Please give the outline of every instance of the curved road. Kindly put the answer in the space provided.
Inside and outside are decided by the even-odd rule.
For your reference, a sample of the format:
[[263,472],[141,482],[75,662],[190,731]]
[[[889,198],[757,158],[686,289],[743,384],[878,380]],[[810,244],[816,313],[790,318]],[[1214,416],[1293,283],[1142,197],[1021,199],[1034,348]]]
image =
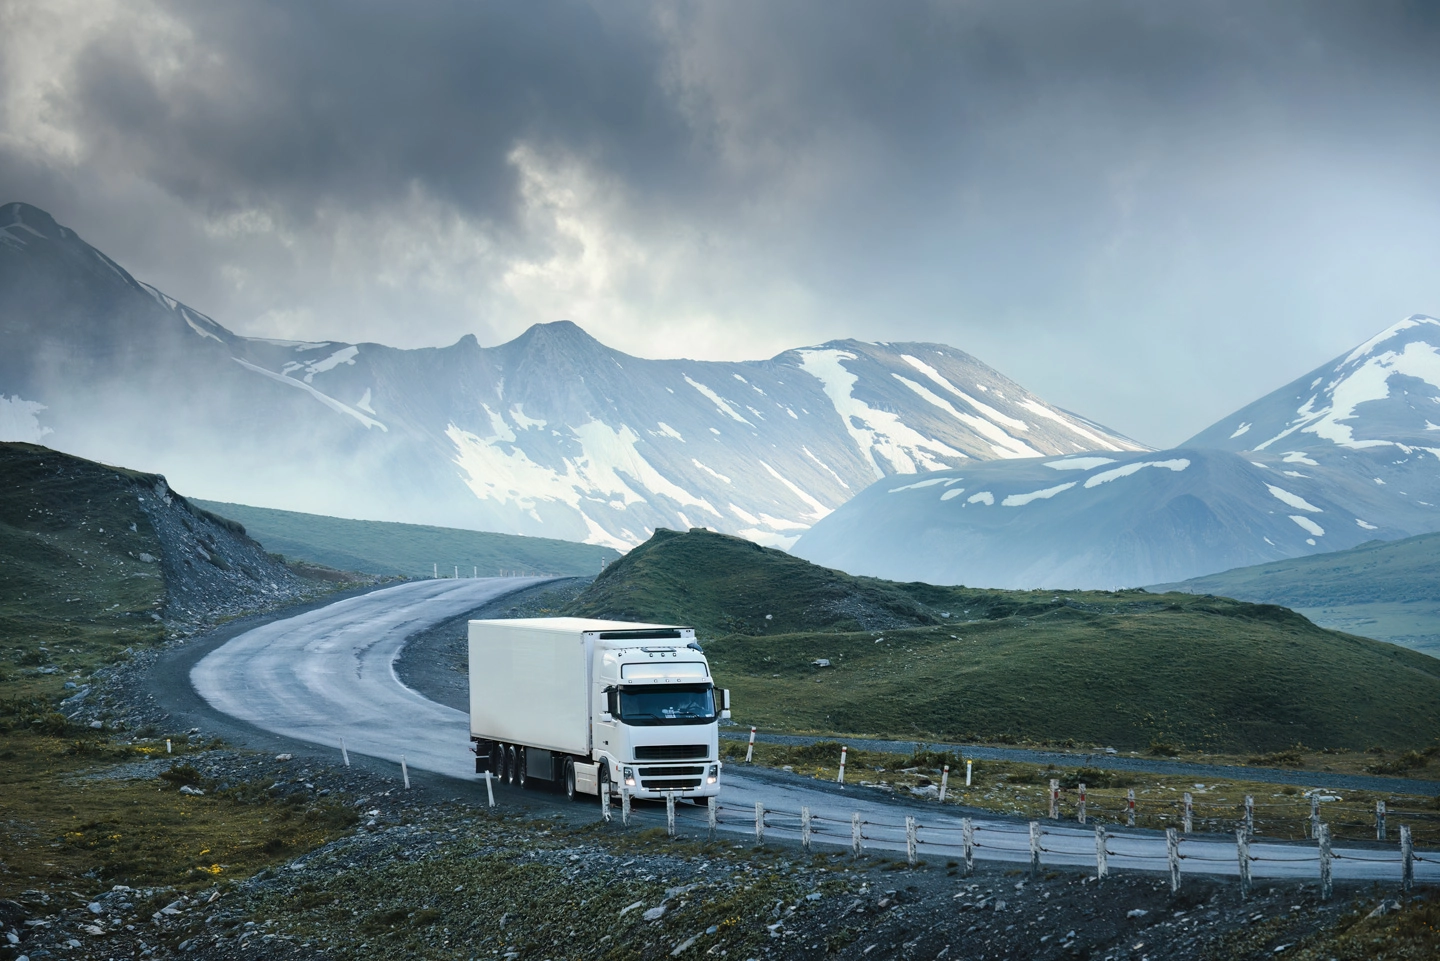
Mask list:
[[[358,596],[244,632],[199,660],[190,674],[195,689],[214,709],[273,733],[334,748],[344,742],[349,751],[397,762],[403,755],[409,767],[472,783],[476,780],[468,747],[468,719],[463,712],[436,703],[400,682],[393,667],[409,636],[511,593],[551,580],[547,578],[422,580]],[[768,837],[798,838],[801,806],[815,812],[815,842],[850,845],[852,812],[860,812],[868,849],[905,850],[905,815],[917,817],[922,854],[959,858],[961,820],[930,805],[872,796],[866,790],[729,767],[725,773],[720,827],[731,832],[753,833],[755,803],[766,805]],[[1254,877],[1314,880],[1318,875],[1318,859],[1313,846],[1259,842],[1251,845]],[[1166,841],[1153,831],[1111,830],[1109,844],[1111,870],[1164,870]],[[977,859],[1022,862],[1029,860],[1028,828],[1022,822],[976,817]],[[1393,847],[1336,848],[1335,880],[1399,880],[1399,852]],[[1095,867],[1095,830],[1046,822],[1042,842],[1044,864]],[[1237,875],[1235,844],[1225,838],[1191,835],[1182,840],[1183,872]],[[1414,866],[1416,882],[1440,882],[1440,856],[1426,851]],[[703,824],[703,810],[681,805],[684,821]]]

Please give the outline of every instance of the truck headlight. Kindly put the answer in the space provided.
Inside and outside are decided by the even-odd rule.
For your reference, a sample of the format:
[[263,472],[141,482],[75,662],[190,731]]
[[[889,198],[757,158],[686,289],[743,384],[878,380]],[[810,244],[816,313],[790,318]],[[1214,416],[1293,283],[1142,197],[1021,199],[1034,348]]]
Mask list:
[[625,785],[635,787],[635,780],[633,768],[627,766],[623,768],[623,777]]
[[710,765],[708,773],[708,783],[713,784],[717,782],[719,769],[718,765]]

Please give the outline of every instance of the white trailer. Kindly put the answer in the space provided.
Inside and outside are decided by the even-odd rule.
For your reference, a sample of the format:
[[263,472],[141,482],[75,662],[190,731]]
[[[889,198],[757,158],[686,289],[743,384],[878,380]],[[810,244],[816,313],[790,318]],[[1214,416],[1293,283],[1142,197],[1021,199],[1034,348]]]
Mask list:
[[708,663],[690,627],[572,618],[471,620],[469,628],[470,723],[476,773],[489,772],[523,788],[532,777],[561,785],[568,796],[625,791],[638,798],[717,796],[720,786],[718,722],[729,717],[729,692],[715,688]]

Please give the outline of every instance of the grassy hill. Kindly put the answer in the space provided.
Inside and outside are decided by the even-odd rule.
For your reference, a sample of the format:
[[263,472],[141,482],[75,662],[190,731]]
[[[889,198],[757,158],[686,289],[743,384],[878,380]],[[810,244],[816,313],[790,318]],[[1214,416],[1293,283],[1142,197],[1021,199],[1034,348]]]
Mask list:
[[621,555],[612,548],[560,540],[399,523],[355,520],[218,502],[194,501],[209,510],[240,522],[250,534],[272,551],[333,568],[382,575],[429,577],[437,568],[442,576],[451,576],[458,566],[461,575],[500,576],[509,573],[572,575],[590,575]]
[[1440,657],[1440,552],[1440,532],[1390,542],[1374,541],[1346,551],[1315,555],[1236,569],[1172,584],[1158,585],[1151,590],[1215,594],[1250,601],[1279,604],[1295,609],[1322,626],[1387,641]]
[[1136,750],[1165,745],[1240,753],[1278,750],[1299,743],[1332,748],[1427,747],[1440,738],[1440,662],[1401,647],[1324,630],[1285,608],[1181,593],[1006,591],[898,583],[852,577],[734,537],[702,531],[659,533],[603,572],[564,613],[689,623],[703,631],[718,679],[734,692],[738,720],[778,729],[934,739],[1074,741]]

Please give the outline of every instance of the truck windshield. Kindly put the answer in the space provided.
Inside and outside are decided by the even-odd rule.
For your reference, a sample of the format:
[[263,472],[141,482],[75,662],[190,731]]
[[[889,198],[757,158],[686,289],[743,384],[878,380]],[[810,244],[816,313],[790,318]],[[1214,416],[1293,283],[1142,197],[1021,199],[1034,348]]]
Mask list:
[[627,724],[638,725],[682,724],[710,723],[716,718],[713,688],[709,685],[665,685],[652,687],[621,687],[620,692],[620,719]]

